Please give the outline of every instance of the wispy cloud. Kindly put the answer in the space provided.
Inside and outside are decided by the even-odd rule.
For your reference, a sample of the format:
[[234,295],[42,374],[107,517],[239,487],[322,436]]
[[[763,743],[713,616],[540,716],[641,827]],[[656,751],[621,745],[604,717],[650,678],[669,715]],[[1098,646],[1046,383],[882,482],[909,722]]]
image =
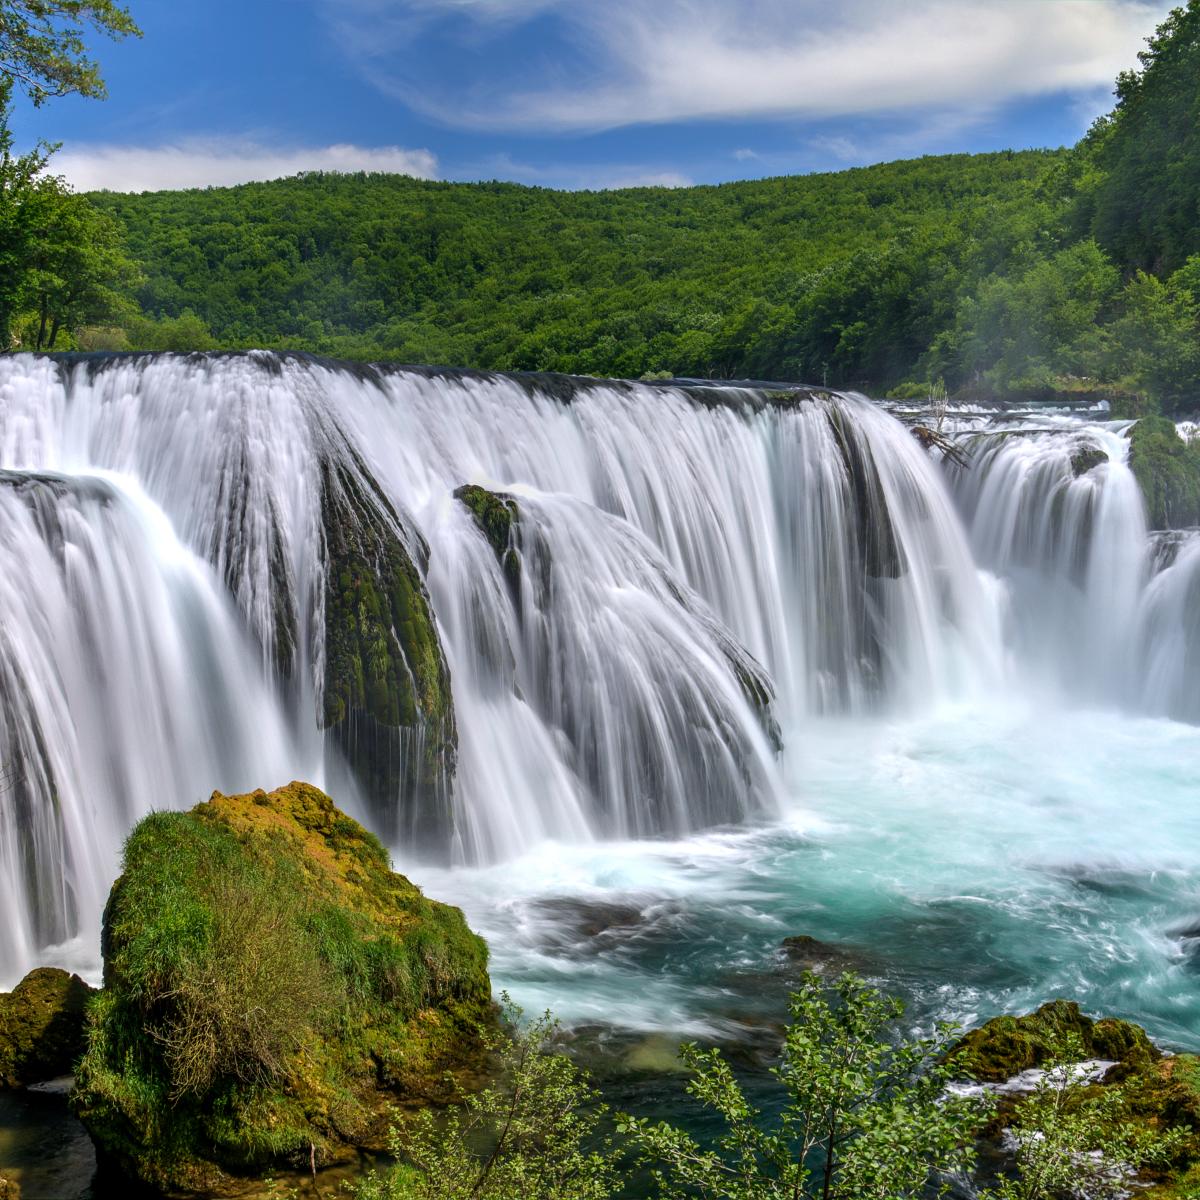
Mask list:
[[73,146],[52,158],[51,170],[62,175],[79,190],[107,190],[131,192],[227,185],[286,177],[306,171],[374,171],[400,173],[425,178],[438,176],[438,159],[428,150],[392,146],[364,147],[351,144],[287,148],[269,147],[256,141],[203,138],[153,146],[103,144]]
[[[723,0],[626,0],[322,0],[341,44],[379,86],[446,124],[476,128],[538,131],[597,130],[638,123],[757,117],[818,119],[937,110],[987,110],[1007,102],[1051,94],[1096,92],[1132,63],[1141,42],[1169,7],[1158,0],[912,0],[902,5],[887,0]],[[456,70],[422,71],[427,39],[462,55]],[[499,43],[527,26],[532,35],[524,57],[495,52]]]
[[734,149],[733,154],[734,159],[740,162],[755,160],[759,158],[759,154],[754,149],[746,147]]

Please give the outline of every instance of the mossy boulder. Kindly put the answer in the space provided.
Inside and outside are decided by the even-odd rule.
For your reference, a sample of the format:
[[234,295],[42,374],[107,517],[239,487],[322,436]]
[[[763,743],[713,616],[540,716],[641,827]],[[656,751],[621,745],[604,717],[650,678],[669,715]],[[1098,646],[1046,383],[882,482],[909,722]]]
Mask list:
[[172,1194],[232,1193],[241,1178],[310,1161],[329,1163],[385,1140],[387,1105],[443,1099],[448,1073],[474,1070],[479,1064],[479,1031],[493,1017],[486,948],[455,908],[429,900],[408,880],[392,871],[385,847],[314,787],[295,782],[274,792],[214,797],[187,813],[157,812],[138,824],[125,846],[123,869],[106,906],[103,929],[104,990],[90,1008],[86,1052],[78,1067],[72,1103],[106,1164],[155,1189]]
[[1070,457],[1070,464],[1073,476],[1078,478],[1090,472],[1099,466],[1109,461],[1107,452],[1097,447],[1083,447],[1074,451]]
[[428,550],[417,534],[408,533],[409,546],[397,513],[366,472],[326,460],[322,468],[322,507],[326,557],[325,654],[321,724],[337,741],[372,808],[376,826],[385,836],[432,848],[446,845],[453,823],[451,800],[457,741],[450,677],[430,603],[415,557],[423,567]]
[[1179,435],[1174,422],[1160,416],[1144,416],[1133,425],[1128,435],[1130,442],[1129,465],[1142,491],[1150,529],[1161,530],[1187,527],[1200,524],[1200,442],[1186,442]]
[[15,1088],[71,1074],[85,1046],[85,1010],[94,990],[77,976],[56,968],[38,968],[28,974],[11,993],[0,993],[0,1087]]
[[[1082,1098],[1112,1089],[1121,1090],[1120,1120],[1127,1125],[1176,1135],[1179,1139],[1171,1160],[1146,1169],[1140,1177],[1137,1194],[1158,1200],[1172,1200],[1196,1194],[1189,1186],[1200,1181],[1194,1166],[1200,1161],[1200,1057],[1185,1054],[1166,1056],[1152,1043],[1142,1027],[1117,1019],[1091,1020],[1073,1003],[1057,1000],[1024,1017],[999,1016],[966,1036],[950,1054],[964,1073],[984,1082],[1001,1083],[1028,1069],[1045,1066],[1059,1059],[1069,1042],[1086,1057],[1112,1061],[1115,1065],[1081,1091]],[[1005,1095],[993,1119],[992,1132],[997,1134],[1009,1125],[1023,1101],[1020,1093]]]
[[952,1060],[968,1076],[982,1082],[1003,1082],[1023,1072],[1054,1060],[1068,1041],[1074,1041],[1086,1057],[1112,1061],[1120,1065],[1122,1075],[1160,1061],[1162,1055],[1139,1026],[1115,1019],[1094,1020],[1081,1012],[1077,1003],[1056,999],[1025,1016],[999,1016],[967,1034],[951,1051]]
[[496,554],[515,597],[519,591],[521,562],[515,543],[514,528],[520,517],[520,510],[516,498],[504,493],[495,493],[477,485],[463,485],[452,494],[473,514],[475,521]]

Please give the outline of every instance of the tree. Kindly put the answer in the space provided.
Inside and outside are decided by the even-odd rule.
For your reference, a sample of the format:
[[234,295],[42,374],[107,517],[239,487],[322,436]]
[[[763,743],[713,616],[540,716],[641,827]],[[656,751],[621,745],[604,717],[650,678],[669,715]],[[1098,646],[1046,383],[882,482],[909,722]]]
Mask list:
[[1127,378],[1136,390],[1146,393],[1167,413],[1196,400],[1200,390],[1200,305],[1185,283],[1186,271],[1182,269],[1165,282],[1140,270],[1126,285],[1122,293],[1120,316],[1105,329],[1110,372],[1115,378]]
[[72,93],[101,98],[107,93],[97,65],[88,55],[85,37],[88,29],[112,38],[142,35],[126,8],[112,0],[1,0],[0,5],[0,75],[22,87],[36,107],[48,99]]
[[124,252],[122,231],[115,221],[69,190],[58,178],[43,176],[36,181],[24,203],[30,239],[19,296],[20,307],[32,314],[37,334],[32,337],[36,351],[56,349],[60,333],[84,325],[116,320],[134,310],[128,295],[141,276]]
[[33,241],[33,200],[36,194],[39,176],[49,156],[49,149],[41,144],[26,155],[14,154],[7,118],[12,83],[0,76],[0,352],[8,351],[12,343],[12,326],[20,305],[22,288]]
[[704,1148],[686,1132],[669,1124],[626,1117],[619,1129],[631,1136],[650,1165],[664,1200],[792,1200],[813,1194],[825,1200],[888,1200],[946,1194],[951,1174],[967,1174],[974,1160],[974,1143],[987,1112],[985,1101],[946,1092],[953,1070],[944,1060],[951,1030],[943,1026],[934,1038],[893,1043],[886,1034],[904,1008],[849,973],[828,987],[810,973],[792,997],[781,1062],[772,1072],[782,1089],[783,1108],[774,1122],[750,1104],[722,1052],[687,1045],[681,1053],[693,1076],[687,1087],[690,1094],[721,1117],[726,1129],[713,1148]]
[[356,1200],[605,1200],[616,1193],[621,1182],[610,1144],[598,1131],[606,1110],[598,1101],[598,1094],[572,1061],[554,1048],[559,1028],[548,1013],[520,1031],[520,1011],[505,998],[507,1024],[515,1032],[491,1034],[489,1048],[498,1059],[499,1081],[463,1098],[461,1107],[441,1121],[427,1109],[393,1132],[393,1151],[408,1164],[383,1174],[373,1173],[355,1189]]
[[1094,236],[1124,264],[1163,274],[1178,268],[1188,256],[1200,249],[1200,0],[1190,0],[1171,12],[1139,55],[1140,70],[1121,73],[1116,84],[1117,105],[1111,116],[1097,123],[1082,146],[1093,161],[1094,175],[1079,200]]

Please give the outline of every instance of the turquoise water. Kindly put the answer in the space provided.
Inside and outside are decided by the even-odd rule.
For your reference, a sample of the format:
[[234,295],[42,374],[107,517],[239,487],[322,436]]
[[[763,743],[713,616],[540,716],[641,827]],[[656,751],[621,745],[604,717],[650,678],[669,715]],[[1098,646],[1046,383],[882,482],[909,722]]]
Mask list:
[[803,933],[842,948],[830,966],[850,965],[907,1000],[911,1024],[926,1028],[936,1016],[969,1026],[1000,1012],[1022,1012],[1058,995],[1076,999],[1090,1012],[1134,1019],[1172,1048],[1200,1050],[1200,805],[1196,805],[1200,731],[1192,726],[1098,711],[1055,712],[1007,708],[947,710],[913,723],[896,720],[818,721],[795,732],[789,772],[791,807],[783,821],[757,829],[720,831],[682,841],[543,846],[516,862],[487,869],[421,875],[429,894],[457,901],[491,943],[494,981],[529,1010],[551,1009],[570,1025],[629,1031],[631,1055],[645,1054],[657,1034],[743,1039],[763,1023],[779,1017],[793,972],[778,949],[783,938]]

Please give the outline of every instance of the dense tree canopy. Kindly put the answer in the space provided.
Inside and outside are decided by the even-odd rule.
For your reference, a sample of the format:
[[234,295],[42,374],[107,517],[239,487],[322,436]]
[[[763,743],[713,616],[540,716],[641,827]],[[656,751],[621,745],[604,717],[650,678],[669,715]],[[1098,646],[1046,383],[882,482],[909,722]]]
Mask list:
[[1092,130],[1082,149],[1093,158],[1091,185],[1082,192],[1081,208],[1099,242],[1120,262],[1155,273],[1174,271],[1200,250],[1200,2],[1191,0],[1185,8],[1174,9],[1140,55],[1141,70],[1122,73],[1117,82],[1115,111]]
[[226,346],[258,344],[505,369],[543,369],[628,375],[657,371],[715,376],[827,376],[832,383],[902,379],[954,311],[960,281],[1027,238],[1036,181],[1057,155],[1028,152],[932,158],[838,173],[695,188],[563,193],[502,183],[446,184],[386,175],[319,175],[225,189],[92,198],[126,227],[131,250],[147,271],[137,299],[148,316],[174,319],[191,308]]

